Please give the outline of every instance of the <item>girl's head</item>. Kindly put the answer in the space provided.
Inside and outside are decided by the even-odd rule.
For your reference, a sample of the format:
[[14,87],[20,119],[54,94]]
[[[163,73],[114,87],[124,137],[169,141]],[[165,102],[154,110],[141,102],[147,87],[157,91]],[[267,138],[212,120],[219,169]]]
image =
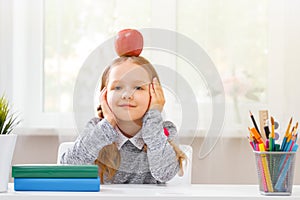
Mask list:
[[149,88],[152,81],[154,77],[158,77],[157,73],[154,68],[149,61],[142,57],[119,57],[112,62],[112,64],[107,67],[103,73],[102,78],[101,91],[105,86],[107,89],[107,101],[109,106],[114,114],[118,120],[126,121],[130,120],[131,121],[141,120],[144,115],[148,109],[150,101],[150,95]]

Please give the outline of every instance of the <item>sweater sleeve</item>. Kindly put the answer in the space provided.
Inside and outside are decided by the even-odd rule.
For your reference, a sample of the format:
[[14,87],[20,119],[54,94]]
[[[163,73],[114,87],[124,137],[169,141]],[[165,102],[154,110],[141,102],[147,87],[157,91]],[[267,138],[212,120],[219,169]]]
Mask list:
[[167,127],[166,127],[173,137],[172,140],[174,139],[174,134],[176,134],[176,128],[174,124],[170,122],[164,124],[161,114],[158,110],[148,110],[143,119],[143,130],[142,135],[145,142],[147,146],[147,153],[150,170],[153,177],[157,180],[161,182],[166,182],[172,179],[176,175],[179,170],[179,162],[177,159],[176,154],[172,146],[168,143],[168,137],[164,133],[163,127],[167,124]]
[[117,139],[117,134],[115,130],[111,125],[106,119],[101,120],[101,122],[99,118],[94,118],[89,121],[83,131],[83,133],[79,135],[75,142],[74,146],[67,151],[67,152],[62,155],[60,162],[62,164],[92,164],[96,159],[98,155],[99,150],[100,150],[105,146],[113,143]]

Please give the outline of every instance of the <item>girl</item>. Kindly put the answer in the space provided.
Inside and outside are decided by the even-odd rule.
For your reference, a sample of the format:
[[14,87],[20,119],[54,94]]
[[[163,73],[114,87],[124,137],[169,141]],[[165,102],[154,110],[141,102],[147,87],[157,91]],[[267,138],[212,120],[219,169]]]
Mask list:
[[173,123],[168,121],[163,121],[161,114],[165,101],[163,91],[159,83],[158,76],[153,66],[144,58],[140,57],[121,57],[114,60],[111,65],[106,68],[102,76],[100,103],[98,110],[99,118],[95,118],[89,121],[84,130],[84,134],[80,135],[75,142],[74,147],[61,156],[61,164],[89,164],[96,163],[99,167],[99,175],[102,183],[163,183],[169,181],[179,172],[179,176],[183,174],[182,167],[182,161],[187,158],[174,142],[177,132]]

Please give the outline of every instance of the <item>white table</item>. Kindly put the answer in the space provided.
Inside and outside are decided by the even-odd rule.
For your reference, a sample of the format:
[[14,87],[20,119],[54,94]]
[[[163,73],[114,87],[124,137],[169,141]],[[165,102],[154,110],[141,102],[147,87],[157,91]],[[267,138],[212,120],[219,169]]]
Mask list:
[[5,193],[0,193],[0,200],[46,200],[50,199],[61,200],[119,200],[150,199],[162,199],[166,200],[173,199],[195,199],[199,200],[204,199],[218,199],[222,200],[227,199],[229,200],[236,199],[300,199],[300,185],[294,186],[292,196],[264,196],[260,194],[257,185],[202,185],[198,184],[177,186],[175,185],[134,185],[130,184],[122,185],[101,185],[100,192],[34,192],[30,191],[26,192],[13,191],[13,184],[9,184],[9,191]]

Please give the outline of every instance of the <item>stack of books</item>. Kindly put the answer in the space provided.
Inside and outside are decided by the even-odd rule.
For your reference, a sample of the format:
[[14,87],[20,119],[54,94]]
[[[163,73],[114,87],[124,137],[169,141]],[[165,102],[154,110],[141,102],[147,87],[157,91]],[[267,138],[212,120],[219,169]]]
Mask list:
[[52,164],[25,164],[21,165],[12,165],[12,176],[14,179],[14,190],[17,191],[70,191],[91,192],[95,192],[100,191],[100,180],[98,176],[98,169],[97,165],[60,165]]

